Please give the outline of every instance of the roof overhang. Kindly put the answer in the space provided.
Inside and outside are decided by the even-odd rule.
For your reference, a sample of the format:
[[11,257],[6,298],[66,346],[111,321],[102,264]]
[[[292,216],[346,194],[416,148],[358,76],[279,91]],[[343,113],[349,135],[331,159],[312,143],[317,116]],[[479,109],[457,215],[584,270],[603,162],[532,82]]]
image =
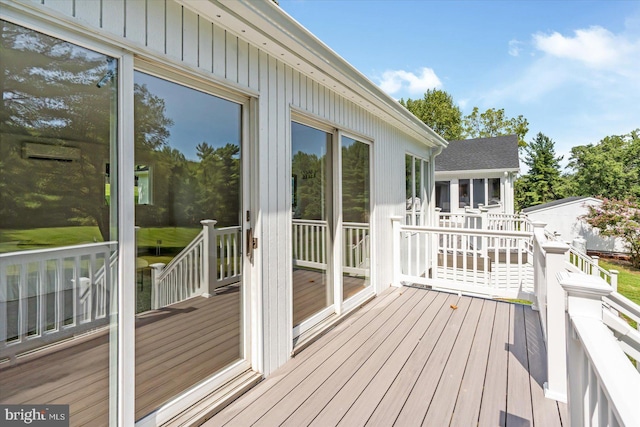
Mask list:
[[507,169],[474,169],[462,170],[444,171],[440,171],[436,170],[435,173],[437,175],[470,175],[477,174],[475,175],[486,174],[494,174],[515,173],[519,173],[519,169],[511,168]]
[[273,2],[269,0],[206,0],[178,0],[184,5],[195,12],[206,17],[235,35],[247,41],[281,61],[387,122],[430,147],[445,147],[449,144],[441,137],[316,37]]

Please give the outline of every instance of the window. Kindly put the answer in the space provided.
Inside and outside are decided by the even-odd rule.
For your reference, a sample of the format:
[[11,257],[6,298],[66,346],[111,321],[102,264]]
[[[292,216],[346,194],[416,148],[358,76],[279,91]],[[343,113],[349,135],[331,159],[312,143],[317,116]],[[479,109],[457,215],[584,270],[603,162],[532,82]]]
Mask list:
[[426,178],[426,161],[423,160],[408,153],[405,158],[406,203],[406,224],[411,225],[420,225],[424,223],[424,209],[427,204],[425,199],[426,191],[424,191]]
[[473,207],[478,208],[480,204],[485,204],[485,179],[473,179]]
[[488,205],[498,205],[501,201],[501,182],[500,178],[488,178]]
[[459,182],[459,208],[464,208],[470,205],[470,179],[460,179]]
[[441,209],[442,212],[450,212],[450,181],[438,181],[435,183],[436,203],[436,207]]

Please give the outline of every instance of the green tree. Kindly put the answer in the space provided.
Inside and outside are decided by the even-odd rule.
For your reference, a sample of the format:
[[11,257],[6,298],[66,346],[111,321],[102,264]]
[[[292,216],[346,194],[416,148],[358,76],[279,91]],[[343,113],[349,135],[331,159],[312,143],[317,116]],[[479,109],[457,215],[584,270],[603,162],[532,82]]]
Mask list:
[[462,127],[463,125],[463,134],[465,138],[483,138],[492,137],[515,134],[518,136],[519,146],[522,147],[526,146],[525,138],[528,131],[528,120],[521,115],[515,118],[508,118],[505,114],[504,109],[487,109],[484,113],[480,113],[478,107],[474,107],[471,113],[463,118]]
[[573,178],[576,184],[576,195],[587,196],[605,196],[620,199],[631,197],[640,197],[640,128],[625,135],[614,135],[603,138],[599,143],[573,147],[571,151],[569,166],[574,171]]
[[622,238],[630,251],[631,261],[635,268],[640,268],[640,202],[631,199],[623,200],[609,199],[605,198],[600,206],[588,206],[588,212],[583,218],[587,223],[594,227],[600,229],[601,235]]
[[462,119],[462,113],[460,109],[454,102],[452,96],[443,90],[433,89],[429,89],[424,95],[422,99],[413,100],[408,98],[405,102],[402,98],[399,102],[431,128],[446,140],[459,140],[463,138]]
[[515,190],[515,196],[517,207],[520,209],[530,206],[548,202],[561,198],[563,195],[560,191],[562,186],[560,163],[562,156],[556,157],[555,149],[553,140],[541,133],[538,133],[535,139],[530,142],[524,149],[525,156],[523,162],[528,166],[529,170],[527,174],[522,176],[516,181]]

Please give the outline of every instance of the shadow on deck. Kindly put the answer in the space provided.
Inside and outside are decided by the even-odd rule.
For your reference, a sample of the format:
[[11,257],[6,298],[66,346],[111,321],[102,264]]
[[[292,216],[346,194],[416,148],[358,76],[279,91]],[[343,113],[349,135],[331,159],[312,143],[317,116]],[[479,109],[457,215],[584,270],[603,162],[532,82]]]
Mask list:
[[493,426],[497,425],[546,426],[567,425],[566,405],[544,398],[543,386],[546,376],[546,350],[537,313],[527,306],[412,288],[401,288],[387,291],[346,320],[207,422],[207,426],[285,425],[296,426],[412,425]]

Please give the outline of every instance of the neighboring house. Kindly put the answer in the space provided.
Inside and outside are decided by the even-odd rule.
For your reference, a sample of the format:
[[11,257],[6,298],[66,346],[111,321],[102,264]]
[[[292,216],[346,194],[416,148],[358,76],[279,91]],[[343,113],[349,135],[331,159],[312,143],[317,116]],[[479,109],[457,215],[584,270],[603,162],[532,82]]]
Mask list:
[[558,233],[563,241],[572,242],[576,239],[581,238],[585,239],[587,251],[614,253],[623,253],[628,251],[620,238],[601,236],[598,229],[593,228],[580,218],[588,213],[588,207],[601,205],[602,201],[596,198],[590,197],[575,196],[556,200],[551,202],[533,206],[523,209],[522,212],[532,221],[542,222],[546,224],[546,229],[554,233]]
[[441,208],[442,212],[464,212],[466,207],[477,208],[480,204],[490,207],[491,211],[510,214],[514,213],[514,181],[519,172],[518,139],[516,135],[504,136],[453,141],[437,156],[435,165],[436,169],[435,178],[436,206]]
[[[5,113],[0,124],[0,278],[0,328],[0,368],[19,372],[0,386],[0,403],[70,403],[72,425],[159,425],[177,416],[193,420],[272,373],[318,335],[393,283],[392,218],[406,215],[405,182],[413,196],[429,202],[434,196],[434,155],[448,143],[269,0],[205,1],[194,0],[24,1],[0,0],[1,37],[0,74]],[[58,342],[55,379],[28,363],[49,353],[38,350]],[[423,216],[434,213],[433,203],[412,204]],[[412,160],[411,176],[405,175],[407,159]],[[504,188],[508,178],[496,174]]]

